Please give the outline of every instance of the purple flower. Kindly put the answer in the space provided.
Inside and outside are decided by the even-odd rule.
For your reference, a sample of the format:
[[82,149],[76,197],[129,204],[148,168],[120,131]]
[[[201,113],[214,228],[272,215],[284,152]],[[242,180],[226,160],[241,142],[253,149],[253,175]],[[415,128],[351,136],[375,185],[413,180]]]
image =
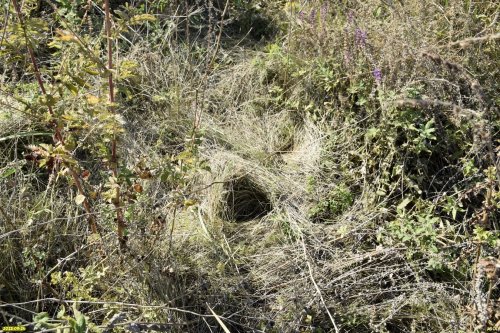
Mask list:
[[382,74],[380,69],[379,68],[375,68],[372,73],[377,83],[380,83],[382,79]]
[[326,3],[324,4],[323,4],[320,10],[320,13],[322,21],[324,22],[329,9],[329,5],[330,4]]
[[367,46],[366,45],[367,35],[367,33],[359,28],[356,28],[355,33],[355,39],[356,45],[363,47]]
[[299,18],[302,22],[304,19],[305,13],[301,10],[300,10],[298,14],[299,14]]
[[354,19],[354,13],[351,9],[348,13],[348,23],[353,23]]
[[309,19],[311,24],[314,25],[315,25],[316,15],[316,9],[313,9],[310,14]]

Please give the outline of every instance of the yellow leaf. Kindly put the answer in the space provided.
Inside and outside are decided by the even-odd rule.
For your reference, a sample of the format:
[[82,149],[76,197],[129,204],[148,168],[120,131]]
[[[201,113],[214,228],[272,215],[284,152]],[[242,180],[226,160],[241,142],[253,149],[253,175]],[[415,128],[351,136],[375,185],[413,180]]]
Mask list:
[[87,95],[87,102],[91,105],[95,105],[99,103],[99,98],[97,96],[91,95]]
[[85,201],[86,197],[84,195],[80,194],[75,197],[75,202],[79,205],[83,203]]
[[133,24],[140,24],[144,22],[152,22],[156,21],[156,19],[153,15],[149,14],[139,14],[141,15],[136,15],[131,18],[130,23]]
[[84,68],[83,70],[87,73],[91,75],[98,75],[100,74],[99,71],[92,68]]
[[184,202],[184,206],[186,207],[190,207],[191,206],[196,205],[197,202],[194,200],[190,199],[186,199]]
[[78,40],[75,35],[70,32],[62,30],[59,30],[56,32],[60,35],[57,37],[60,41],[67,42],[77,42]]

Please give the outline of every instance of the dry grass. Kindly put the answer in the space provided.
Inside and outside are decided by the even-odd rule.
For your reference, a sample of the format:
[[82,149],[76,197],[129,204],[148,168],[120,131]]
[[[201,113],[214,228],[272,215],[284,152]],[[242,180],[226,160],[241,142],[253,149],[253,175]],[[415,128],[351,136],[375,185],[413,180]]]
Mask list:
[[[498,282],[482,273],[477,276],[474,256],[499,255],[496,247],[474,241],[473,228],[479,216],[488,215],[492,233],[498,233],[498,215],[484,197],[487,190],[498,196],[498,179],[487,182],[475,175],[466,175],[461,162],[473,160],[479,174],[481,168],[498,166],[498,155],[490,156],[498,144],[498,83],[494,79],[498,42],[494,1],[482,4],[453,1],[449,3],[350,1],[347,6],[331,4],[323,15],[320,1],[300,4],[306,17],[315,9],[316,21],[301,19],[299,12],[275,14],[286,29],[266,49],[255,51],[262,43],[238,44],[224,36],[214,67],[206,64],[213,56],[213,47],[200,51],[205,42],[191,37],[192,47],[183,46],[174,28],[155,49],[145,41],[136,43],[122,58],[139,62],[140,82],[130,85],[135,97],[122,106],[126,132],[121,138],[120,153],[124,165],[132,169],[146,165],[153,179],[139,181],[144,191],[123,205],[128,218],[129,250],[122,254],[116,248],[111,207],[101,198],[93,202],[103,238],[86,237],[84,218],[73,202],[73,193],[62,176],[48,174],[23,160],[24,146],[38,142],[37,137],[14,136],[37,127],[18,115],[0,123],[1,140],[0,175],[14,167],[16,172],[0,179],[0,200],[7,223],[0,224],[0,301],[1,318],[32,322],[32,314],[47,310],[53,316],[64,304],[69,310],[72,300],[81,302],[80,309],[95,326],[122,329],[133,323],[157,323],[174,332],[463,332],[494,324],[493,299],[498,296]],[[401,240],[392,227],[401,217],[400,203],[406,198],[413,198],[405,209],[408,224],[419,214],[442,218],[442,226],[434,225],[439,252],[418,248],[412,243],[429,236],[416,236],[407,230],[410,240]],[[413,143],[418,130],[432,118],[438,138],[426,141],[426,148],[440,147],[429,154]],[[178,155],[190,149],[194,131],[203,136],[186,171]],[[448,196],[463,205],[456,218],[449,218],[440,200]],[[51,273],[74,272],[76,280],[54,283]],[[365,46],[356,38],[356,28],[367,33]],[[447,268],[435,269],[428,264],[433,260],[445,262]],[[92,182],[107,177],[95,166]],[[384,75],[378,84],[372,75],[376,67]],[[453,233],[447,233],[444,224],[453,224]],[[210,165],[210,171],[201,170],[200,164]],[[350,52],[351,62],[345,62],[345,52]]]

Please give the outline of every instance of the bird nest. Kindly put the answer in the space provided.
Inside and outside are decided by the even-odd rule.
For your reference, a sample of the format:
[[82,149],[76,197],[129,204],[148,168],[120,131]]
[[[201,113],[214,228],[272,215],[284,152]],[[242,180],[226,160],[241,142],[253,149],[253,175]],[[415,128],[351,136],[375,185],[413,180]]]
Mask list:
[[271,201],[265,191],[248,177],[244,176],[239,178],[226,182],[224,199],[225,205],[225,210],[221,212],[224,219],[230,221],[243,222],[263,217],[269,213],[272,209]]

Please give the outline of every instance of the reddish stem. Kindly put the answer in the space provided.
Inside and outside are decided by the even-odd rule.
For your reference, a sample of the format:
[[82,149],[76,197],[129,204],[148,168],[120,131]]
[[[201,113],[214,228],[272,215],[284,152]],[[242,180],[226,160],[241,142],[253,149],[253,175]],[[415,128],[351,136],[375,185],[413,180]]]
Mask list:
[[[113,67],[112,52],[111,23],[110,7],[109,0],[105,0],[105,27],[107,39],[108,72],[109,70],[108,78],[110,110],[115,114],[114,103],[115,102],[114,95],[114,85],[112,71]],[[125,228],[125,223],[121,206],[121,199],[120,190],[119,186],[116,190],[115,200],[113,201],[116,211],[117,229],[118,239],[122,249],[126,247],[126,238],[124,234]],[[117,144],[116,133],[114,133],[111,145],[111,168],[113,176],[118,180],[118,171],[117,150],[116,148]]]
[[[34,73],[43,96],[48,96],[41,76],[34,52],[29,42],[29,41],[22,16],[21,10],[17,1],[18,0],[13,0],[13,4],[19,20],[24,32],[26,44],[34,70]],[[77,173],[71,166],[67,165],[79,194],[85,196],[83,203],[84,208],[88,216],[88,220],[92,233],[97,233],[97,226],[92,213],[90,205],[87,199],[78,175]],[[56,121],[54,121],[53,124],[55,128],[55,144],[59,143],[64,146],[64,140],[60,129]],[[54,112],[51,106],[47,105],[48,110],[51,116],[54,116]]]

